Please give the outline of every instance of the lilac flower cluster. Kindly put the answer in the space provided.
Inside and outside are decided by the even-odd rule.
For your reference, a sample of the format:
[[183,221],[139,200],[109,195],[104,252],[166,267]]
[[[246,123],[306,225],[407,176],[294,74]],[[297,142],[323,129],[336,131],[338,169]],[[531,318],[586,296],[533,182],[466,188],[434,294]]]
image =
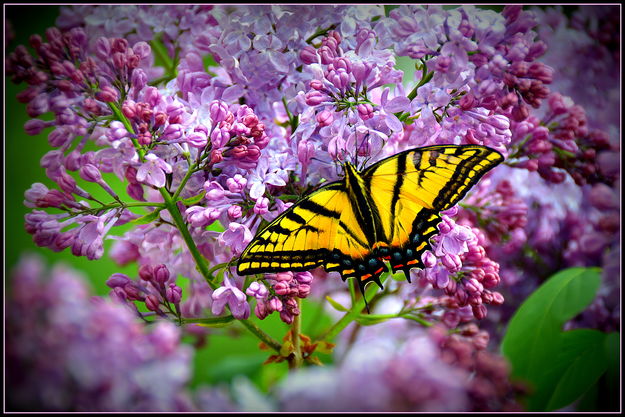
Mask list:
[[8,408],[14,411],[189,411],[189,397],[183,390],[190,377],[192,350],[180,342],[180,331],[174,324],[163,321],[150,328],[146,328],[136,321],[136,316],[122,304],[90,295],[82,276],[61,264],[47,272],[39,257],[23,258],[10,279],[11,290],[7,298],[6,343]]
[[462,410],[478,411],[501,410],[512,411],[521,409],[514,396],[523,390],[508,381],[508,367],[502,358],[487,351],[488,335],[473,325],[462,326],[458,334],[448,335],[445,327],[435,327],[426,331],[410,327],[404,322],[388,322],[381,325],[363,328],[356,340],[338,364],[332,367],[303,369],[290,375],[278,386],[277,395],[280,411],[355,411],[372,412],[431,411],[446,412]]

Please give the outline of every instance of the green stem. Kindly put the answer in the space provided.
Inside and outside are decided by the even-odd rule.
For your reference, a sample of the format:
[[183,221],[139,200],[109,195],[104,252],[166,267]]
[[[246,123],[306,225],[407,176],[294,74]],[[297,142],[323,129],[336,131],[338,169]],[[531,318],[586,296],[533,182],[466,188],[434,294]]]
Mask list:
[[[293,346],[293,355],[292,359],[289,359],[289,368],[293,369],[301,367],[302,363],[302,356],[300,343],[301,319],[301,308],[300,310],[300,314],[294,316],[293,322],[291,326],[291,334]],[[300,304],[300,298],[295,298],[297,302],[299,310]]]
[[[113,103],[108,103],[109,108],[110,108],[119,121],[121,121],[125,128],[131,135],[135,134],[134,130],[128,119],[125,117],[117,105]],[[131,136],[130,138],[139,156],[140,161],[143,162],[145,161],[145,151],[143,147],[138,143],[137,139]]]
[[331,340],[353,321],[355,320],[358,315],[362,312],[365,307],[365,299],[372,299],[373,297],[380,288],[374,285],[369,285],[365,292],[364,296],[347,312],[346,312],[344,316],[329,329],[316,338],[317,341]]
[[231,315],[221,317],[199,318],[180,318],[181,324],[198,324],[217,325],[226,324],[231,322],[236,319]]

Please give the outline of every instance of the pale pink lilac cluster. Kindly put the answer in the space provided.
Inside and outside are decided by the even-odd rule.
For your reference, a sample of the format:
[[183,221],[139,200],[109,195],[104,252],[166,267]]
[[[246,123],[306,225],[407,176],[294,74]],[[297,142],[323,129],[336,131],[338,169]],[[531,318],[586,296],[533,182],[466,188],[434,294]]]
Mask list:
[[[351,350],[344,362],[332,369],[294,374],[276,393],[282,411],[313,410],[409,411],[505,410],[516,408],[502,358],[485,350],[488,334],[471,323],[476,318],[497,342],[501,336],[501,323],[539,283],[567,265],[603,266],[604,284],[590,311],[570,324],[618,330],[620,307],[614,296],[620,287],[619,128],[614,86],[618,84],[618,39],[604,31],[618,26],[613,8],[580,7],[570,20],[559,9],[533,10],[507,5],[501,13],[472,6],[455,7],[404,5],[388,10],[381,6],[228,6],[80,6],[62,7],[57,27],[30,38],[31,50],[19,45],[7,58],[6,73],[12,81],[29,85],[18,96],[31,118],[23,128],[31,135],[47,134],[51,149],[40,162],[55,188],[37,182],[25,193],[26,229],[37,245],[95,260],[105,255],[105,239],[115,240],[107,254],[120,265],[137,264],[137,273],[107,277],[112,296],[145,320],[211,318],[231,314],[235,319],[266,318],[273,313],[289,325],[302,313],[302,299],[339,290],[350,297],[336,272],[287,272],[247,278],[237,276],[233,264],[259,229],[320,183],[338,179],[340,162],[349,161],[363,166],[406,149],[437,144],[480,144],[496,149],[508,159],[484,178],[459,205],[442,214],[442,220],[412,284],[388,280],[387,290],[399,286],[403,304],[436,329],[409,339],[397,334],[377,340],[344,340]],[[209,390],[226,409],[236,408],[232,401]],[[361,381],[367,379],[372,394],[363,400]],[[114,226],[133,225],[122,235],[113,235]],[[185,327],[190,332],[205,336],[207,328]],[[94,408],[117,409],[103,403]],[[78,409],[84,403],[67,401]],[[159,403],[162,410],[177,408]],[[578,88],[592,82],[593,89]],[[450,336],[444,328],[460,332]]]
[[40,258],[31,256],[22,259],[10,278],[11,290],[7,298],[6,336],[7,382],[11,388],[7,404],[10,410],[50,412],[69,411],[93,412],[166,411],[191,411],[190,395],[183,390],[191,377],[192,348],[181,342],[181,331],[173,323],[161,321],[150,327],[141,326],[132,310],[115,301],[92,296],[83,276],[66,266],[59,264],[48,271]]

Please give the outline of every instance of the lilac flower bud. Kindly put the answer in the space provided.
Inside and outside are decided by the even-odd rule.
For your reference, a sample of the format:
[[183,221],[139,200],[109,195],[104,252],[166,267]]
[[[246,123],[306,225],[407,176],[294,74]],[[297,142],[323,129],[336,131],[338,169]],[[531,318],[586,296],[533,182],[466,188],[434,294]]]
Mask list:
[[111,277],[106,281],[106,285],[110,287],[110,288],[123,287],[129,283],[131,281],[129,277],[121,273],[115,273],[111,275]]
[[222,148],[227,144],[230,139],[231,135],[228,129],[221,128],[215,128],[211,134],[211,141],[213,148]]
[[144,59],[148,57],[151,53],[151,48],[149,44],[143,41],[140,41],[135,44],[132,48],[133,52],[141,59]]
[[451,253],[446,253],[441,259],[442,264],[452,273],[458,272],[462,266],[462,263],[459,256],[455,254]]
[[247,179],[241,175],[237,173],[234,177],[230,178],[227,179],[226,183],[230,192],[237,193],[242,192],[245,188],[247,183]]
[[51,179],[57,183],[62,190],[70,194],[76,191],[76,183],[73,177],[68,174],[62,169],[59,169]]
[[335,87],[342,91],[344,91],[347,87],[349,85],[350,77],[349,73],[343,68],[338,68],[338,69],[330,71],[326,77]]
[[129,136],[129,134],[122,123],[118,121],[115,121],[111,122],[109,127],[109,131],[114,140],[118,140]]
[[480,320],[485,318],[487,314],[487,309],[485,305],[481,304],[477,305],[472,305],[471,307],[473,314],[474,315],[476,319]]
[[310,88],[320,91],[325,91],[325,87],[322,81],[315,79],[314,79],[310,81]]
[[126,188],[126,191],[129,196],[135,200],[140,201],[146,201],[144,195],[144,189],[142,185],[138,183],[134,183],[128,184]]
[[172,303],[177,304],[180,302],[182,293],[182,289],[175,284],[174,283],[170,283],[166,291],[166,300]]
[[124,285],[123,289],[126,294],[127,298],[132,301],[143,301],[145,300],[145,296],[144,296],[136,285],[136,284],[131,281],[130,282],[125,285]]
[[40,134],[42,130],[50,125],[49,123],[39,119],[31,119],[25,123],[24,128],[27,134],[30,135],[35,135]]
[[280,318],[284,323],[288,324],[292,324],[294,317],[290,312],[285,309],[280,311]]
[[228,112],[228,106],[224,103],[215,99],[209,106],[210,114],[211,119],[216,123],[218,123],[226,119]]
[[282,303],[279,298],[275,297],[273,297],[268,301],[267,306],[267,308],[269,312],[277,311],[281,311],[283,306],[282,307]]
[[145,302],[146,308],[152,311],[159,312],[160,302],[157,296],[153,294],[150,294],[145,298]]
[[328,96],[319,91],[313,90],[315,91],[310,91],[305,94],[305,100],[307,105],[311,106],[315,106],[320,104],[328,100]]
[[256,305],[254,309],[254,312],[257,317],[262,320],[267,317],[267,316],[270,312],[267,307],[265,303],[264,303],[259,300]]
[[119,95],[116,89],[110,86],[104,86],[101,91],[97,92],[95,95],[96,99],[103,102],[114,102],[118,100],[119,96]]
[[175,140],[181,138],[183,134],[183,129],[181,125],[179,124],[169,124],[165,129],[161,137],[165,139],[166,140]]
[[313,279],[313,275],[309,271],[305,271],[303,272],[298,272],[294,274],[295,279],[296,279],[299,284],[309,284],[311,283]]
[[256,202],[253,209],[254,213],[259,214],[257,215],[262,215],[268,212],[269,200],[268,198],[264,197],[260,197]]
[[247,146],[247,149],[246,156],[249,160],[256,161],[260,158],[261,154],[261,152],[260,148],[256,145],[252,144],[252,145]]
[[306,64],[310,64],[317,63],[320,61],[315,48],[309,45],[310,46],[305,46],[300,52],[299,56],[302,61]]
[[80,177],[85,181],[98,183],[102,181],[102,176],[99,169],[95,166],[91,164],[86,164],[80,168],[79,173]]
[[138,272],[139,276],[142,280],[149,281],[153,279],[154,275],[154,271],[152,266],[148,264],[145,264],[140,267]]
[[321,127],[330,125],[333,121],[333,112],[331,112],[327,110],[323,110],[316,115],[316,118],[317,122]]
[[422,257],[422,261],[425,267],[428,268],[432,268],[436,265],[437,261],[437,259],[435,255],[430,251],[427,251],[423,253]]
[[365,82],[369,75],[371,71],[372,67],[367,62],[357,61],[352,64],[351,72],[355,79],[357,84],[361,84]]
[[144,70],[140,68],[136,68],[132,71],[131,80],[131,84],[133,88],[137,91],[141,90],[142,89],[147,85],[147,76]]
[[356,107],[359,115],[360,116],[362,120],[367,120],[373,117],[374,115],[373,110],[373,106],[372,108],[371,104],[365,103],[361,103],[363,104],[360,104]]
[[292,281],[294,276],[292,272],[288,271],[284,272],[277,272],[274,279],[279,282],[283,282],[288,283]]
[[494,291],[496,292],[492,292],[492,299],[491,304],[496,305],[502,305],[504,302],[504,298],[502,294],[498,292]]
[[166,265],[162,264],[158,264],[160,265],[155,266],[153,270],[153,272],[154,280],[158,283],[162,285],[163,285],[168,281],[170,277],[170,273]]
[[305,298],[310,294],[311,286],[307,284],[300,284],[297,288],[297,297],[301,298]]
[[206,193],[205,197],[207,201],[216,202],[222,200],[225,196],[225,191],[221,185],[215,181],[206,181],[203,187]]
[[242,217],[242,208],[237,205],[233,205],[228,208],[227,213],[228,215],[231,220],[235,220],[241,217]]
[[273,288],[276,294],[281,295],[287,295],[289,294],[291,290],[290,285],[286,282],[280,281],[273,285]]
[[246,290],[246,294],[260,300],[261,299],[265,299],[269,293],[268,289],[267,289],[263,283],[258,281],[255,281],[250,284]]
[[208,142],[208,139],[205,132],[193,132],[186,135],[187,143],[191,146],[195,148],[201,149],[205,147]]

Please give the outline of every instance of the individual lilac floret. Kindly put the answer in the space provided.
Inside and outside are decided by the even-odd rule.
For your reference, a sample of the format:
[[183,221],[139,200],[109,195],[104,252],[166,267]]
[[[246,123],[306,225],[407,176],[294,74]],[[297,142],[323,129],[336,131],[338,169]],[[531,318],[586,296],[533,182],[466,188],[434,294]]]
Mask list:
[[250,312],[250,308],[245,293],[232,284],[229,279],[224,277],[223,286],[215,290],[212,295],[213,302],[212,305],[212,313],[215,315],[221,315],[224,311],[226,304],[227,304],[233,316],[238,319],[248,319]]

